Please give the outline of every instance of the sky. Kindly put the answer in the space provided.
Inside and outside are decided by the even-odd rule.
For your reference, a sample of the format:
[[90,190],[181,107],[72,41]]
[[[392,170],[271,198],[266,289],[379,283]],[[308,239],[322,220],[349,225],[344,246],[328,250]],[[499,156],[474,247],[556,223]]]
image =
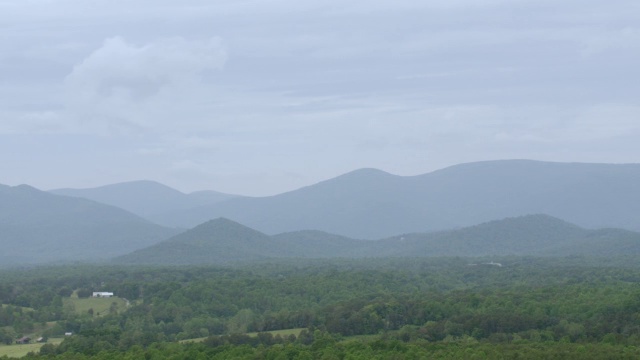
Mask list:
[[377,168],[397,175],[415,175],[466,162],[501,159],[528,159],[570,162],[640,163],[640,2],[636,0],[396,0],[392,1],[280,0],[0,0],[0,185],[28,184],[44,190],[67,187],[86,188],[134,180],[154,180],[182,191],[211,190],[253,196],[272,195],[322,181],[359,168]]

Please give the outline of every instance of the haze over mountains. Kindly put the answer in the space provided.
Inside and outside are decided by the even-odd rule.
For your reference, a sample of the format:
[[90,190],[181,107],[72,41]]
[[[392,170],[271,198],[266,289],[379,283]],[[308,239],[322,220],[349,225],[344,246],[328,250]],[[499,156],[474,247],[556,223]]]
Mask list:
[[0,184],[0,264],[24,264],[57,261],[81,261],[102,260],[154,244],[177,233],[176,229],[171,229],[155,224],[122,209],[79,198],[60,196],[41,191],[26,185],[11,187]]
[[[61,189],[47,193],[25,185],[13,187],[0,185],[0,244],[3,248],[0,263],[37,263],[55,261],[89,261],[102,260],[139,250],[144,261],[147,247],[157,245],[167,253],[180,254],[202,246],[209,248],[212,237],[221,251],[202,251],[195,262],[287,257],[333,257],[441,255],[525,254],[540,255],[575,254],[608,254],[635,253],[640,221],[640,165],[582,164],[552,163],[520,160],[462,164],[419,176],[397,176],[373,169],[362,169],[297,190],[270,197],[252,198],[206,191],[186,194],[149,180],[111,185],[93,189]],[[161,241],[192,227],[196,227],[165,243]],[[501,220],[499,232],[492,221],[507,218],[521,219]],[[211,230],[212,223],[226,230]],[[223,217],[231,220],[211,221]],[[545,214],[534,217],[522,215]],[[379,240],[374,242],[357,239]]]
[[306,231],[269,236],[227,219],[222,218],[209,221],[160,243],[114,259],[118,263],[141,264],[170,264],[175,265],[198,264],[225,264],[275,258],[351,258],[374,257],[489,256],[521,255],[532,256],[565,256],[574,255],[597,256],[640,255],[640,233],[613,229],[587,230],[546,215],[531,215],[499,220],[461,229],[432,233],[406,234],[376,241],[351,239],[317,231]]
[[[165,193],[170,194],[170,189],[153,193],[149,188],[157,188],[160,184],[138,183],[139,187],[148,189],[132,191],[122,184],[99,189],[56,191],[116,204],[165,226],[189,228],[218,217],[228,218],[268,234],[314,229],[356,238],[376,239],[401,233],[433,231],[462,227],[502,218],[539,213],[548,214],[587,228],[614,227],[640,231],[640,164],[615,165],[611,164],[558,163],[521,160],[504,160],[463,164],[416,176],[397,176],[373,169],[362,169],[316,184],[275,196],[254,198],[221,195],[210,201],[199,199],[197,203],[162,200]],[[106,188],[110,190],[108,196],[98,196]],[[154,208],[162,210],[151,214]],[[194,196],[178,193],[183,197]]]
[[236,195],[225,194],[214,191],[200,191],[186,194],[162,184],[152,181],[142,180],[109,185],[87,189],[56,189],[49,192],[56,194],[84,198],[121,208],[158,223],[163,223],[162,219],[172,213],[189,210],[204,205],[209,205],[235,197]]

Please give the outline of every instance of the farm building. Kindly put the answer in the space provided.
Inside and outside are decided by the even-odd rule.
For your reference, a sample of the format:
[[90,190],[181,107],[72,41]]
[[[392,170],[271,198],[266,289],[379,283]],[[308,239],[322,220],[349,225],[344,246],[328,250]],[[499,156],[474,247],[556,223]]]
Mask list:
[[92,298],[93,297],[104,297],[109,298],[114,296],[115,295],[111,292],[93,292]]
[[26,336],[16,340],[16,344],[29,344],[31,340],[31,338]]

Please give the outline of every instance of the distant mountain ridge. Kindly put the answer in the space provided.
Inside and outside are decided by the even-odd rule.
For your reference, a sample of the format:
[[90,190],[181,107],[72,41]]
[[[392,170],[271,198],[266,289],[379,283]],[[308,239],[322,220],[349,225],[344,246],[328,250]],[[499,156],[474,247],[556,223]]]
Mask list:
[[26,185],[12,187],[0,184],[0,248],[2,248],[0,259],[4,264],[27,264],[60,261],[79,261],[102,260],[154,244],[176,234],[176,230],[163,227],[152,223],[122,209],[88,200],[51,194]]
[[141,180],[102,186],[94,188],[80,189],[73,189],[69,188],[50,190],[53,194],[85,198],[91,200],[118,207],[136,214],[157,223],[162,223],[162,221],[157,221],[156,217],[163,217],[167,213],[187,210],[201,206],[213,204],[236,197],[237,195],[226,194],[214,191],[198,191],[186,194],[155,181]]
[[234,220],[268,234],[314,229],[356,238],[376,239],[401,233],[434,231],[468,226],[500,218],[542,213],[561,218],[586,228],[614,227],[640,231],[640,164],[607,164],[557,163],[526,160],[502,160],[462,164],[418,176],[397,176],[373,169],[362,169],[293,191],[273,196],[256,198],[235,198],[213,204],[171,213],[155,219],[163,224],[188,228],[213,218],[224,217]]
[[395,257],[472,256],[568,256],[573,255],[596,256],[608,256],[640,254],[640,233],[616,229],[587,230],[551,216],[538,214],[498,220],[460,229],[430,233],[417,233],[400,235],[380,240],[357,240],[319,231],[301,231],[270,236],[230,220],[222,218],[209,221],[163,242],[114,259],[118,263],[170,265],[203,264],[225,264],[266,259],[289,258],[336,258]]
[[640,231],[640,164],[608,164],[560,163],[525,160],[500,160],[461,164],[417,176],[398,176],[374,169],[361,169],[312,185],[278,195],[263,197],[246,197],[210,192],[186,194],[154,182],[144,181],[110,185],[93,189],[59,189],[53,193],[83,197],[123,208],[163,226],[186,229],[219,217],[231,219],[267,234],[275,234],[313,229],[354,238],[375,239],[413,232],[429,232],[469,226],[497,219],[540,213],[560,218],[585,228],[601,228],[608,227]]
[[[13,186],[0,185],[0,246],[4,247],[0,257],[1,263],[30,263],[106,259],[156,244],[178,233],[177,227],[188,228],[222,217],[244,224],[266,241],[252,242],[248,236],[246,247],[255,249],[254,253],[241,252],[231,257],[263,258],[285,254],[298,257],[367,256],[410,256],[415,253],[452,254],[451,246],[466,250],[466,255],[480,255],[493,246],[506,253],[559,254],[581,254],[571,240],[576,238],[587,253],[617,254],[622,247],[635,252],[637,232],[640,225],[640,164],[604,164],[558,163],[523,160],[504,160],[462,164],[418,176],[398,176],[374,169],[361,169],[312,185],[274,196],[252,198],[207,191],[185,194],[161,184],[149,181],[139,181],[81,190],[65,189],[44,192],[27,185]],[[497,231],[491,223],[493,219],[518,218],[528,214],[542,214],[566,220],[568,224],[536,218],[546,226],[531,225],[536,221],[526,217],[531,230],[520,230],[519,242],[530,238],[535,247],[527,250],[525,242],[513,248],[506,226],[495,240],[481,230],[486,228]],[[564,230],[551,232],[544,237],[531,234],[543,233],[554,227]],[[225,243],[229,251],[239,251],[235,244]],[[353,239],[379,240],[365,245],[362,241]],[[446,229],[460,229],[454,235]],[[401,243],[395,238],[404,233]],[[270,247],[261,247],[266,242]]]

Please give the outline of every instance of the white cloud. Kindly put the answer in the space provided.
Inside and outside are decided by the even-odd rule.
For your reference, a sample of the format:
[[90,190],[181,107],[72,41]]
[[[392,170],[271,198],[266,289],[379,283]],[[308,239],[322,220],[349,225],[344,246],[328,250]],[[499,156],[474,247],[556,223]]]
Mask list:
[[128,133],[140,131],[151,131],[156,127],[163,128],[168,115],[176,115],[178,109],[189,106],[189,93],[211,85],[202,81],[204,71],[222,69],[227,57],[220,39],[214,38],[202,41],[191,41],[178,37],[162,39],[140,46],[133,45],[118,37],[106,39],[102,46],[77,65],[65,80],[68,109],[84,130],[111,133]]

